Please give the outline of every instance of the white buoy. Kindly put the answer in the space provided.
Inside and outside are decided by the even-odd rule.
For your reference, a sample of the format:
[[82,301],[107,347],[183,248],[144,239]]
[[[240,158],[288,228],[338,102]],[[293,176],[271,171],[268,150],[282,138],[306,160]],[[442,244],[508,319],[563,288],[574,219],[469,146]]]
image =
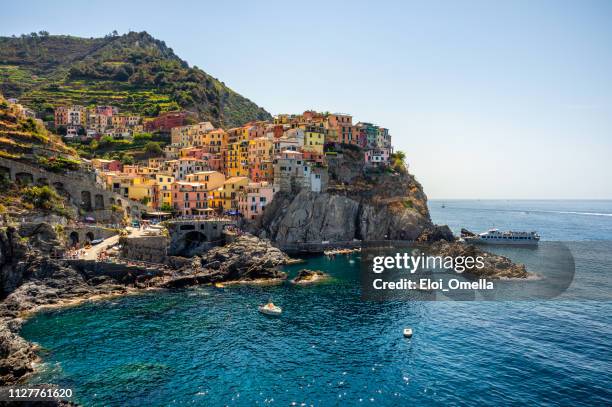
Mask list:
[[412,328],[404,328],[403,332],[403,336],[406,338],[411,338],[413,334],[413,332]]

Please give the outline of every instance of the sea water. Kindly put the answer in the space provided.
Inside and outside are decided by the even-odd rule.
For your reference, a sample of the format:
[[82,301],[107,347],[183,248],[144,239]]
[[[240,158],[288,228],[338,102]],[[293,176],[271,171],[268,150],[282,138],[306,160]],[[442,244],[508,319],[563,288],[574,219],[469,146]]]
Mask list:
[[[324,270],[333,276],[330,281],[313,286],[237,287],[224,288],[204,287],[148,293],[41,313],[26,323],[22,336],[41,345],[44,364],[30,383],[50,382],[73,389],[77,401],[85,405],[149,406],[174,405],[361,405],[384,406],[409,405],[535,405],[610,405],[612,376],[612,301],[563,300],[527,302],[365,302],[360,299],[359,254],[334,258],[313,257],[305,264],[288,267],[291,276],[302,267]],[[479,232],[491,228],[538,231],[544,240],[585,241],[612,240],[612,202],[608,201],[430,201],[433,221],[448,224],[456,234],[463,227]],[[610,258],[592,258],[582,252],[576,259],[576,286],[610,292]],[[269,300],[283,307],[283,315],[276,318],[257,313],[257,306]],[[415,335],[410,339],[402,338],[402,328],[412,326]]]

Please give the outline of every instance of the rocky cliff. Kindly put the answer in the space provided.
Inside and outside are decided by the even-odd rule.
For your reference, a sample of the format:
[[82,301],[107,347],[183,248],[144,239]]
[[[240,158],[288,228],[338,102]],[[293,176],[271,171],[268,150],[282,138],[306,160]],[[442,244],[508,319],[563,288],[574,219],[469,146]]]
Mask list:
[[10,227],[0,229],[0,299],[5,297],[22,283],[26,268],[23,262],[26,256],[27,250],[27,246],[22,242],[20,237],[14,228]]
[[270,239],[281,245],[308,242],[366,240],[416,240],[422,237],[453,240],[449,228],[442,229],[432,224],[427,206],[427,198],[420,184],[404,167],[397,170],[373,168],[367,169],[363,160],[363,151],[353,148],[339,147],[337,156],[328,157],[329,185],[326,193],[316,193],[305,190],[278,193],[275,198],[266,208],[260,220],[253,226],[253,230],[259,230],[259,235]]

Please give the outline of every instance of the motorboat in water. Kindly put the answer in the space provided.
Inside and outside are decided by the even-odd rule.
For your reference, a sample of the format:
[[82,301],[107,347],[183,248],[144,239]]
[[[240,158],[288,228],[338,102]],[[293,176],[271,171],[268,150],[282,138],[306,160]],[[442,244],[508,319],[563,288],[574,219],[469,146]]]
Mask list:
[[264,305],[260,305],[258,308],[259,312],[260,312],[267,315],[281,315],[282,311],[282,308],[273,304],[274,303],[270,302]]
[[501,244],[524,245],[537,245],[541,237],[535,231],[531,232],[527,232],[507,231],[503,232],[496,229],[491,229],[486,232],[475,234],[463,229],[461,230],[461,236],[464,241],[469,243],[488,244]]
[[413,329],[408,327],[403,329],[403,336],[406,338],[411,338],[413,334]]

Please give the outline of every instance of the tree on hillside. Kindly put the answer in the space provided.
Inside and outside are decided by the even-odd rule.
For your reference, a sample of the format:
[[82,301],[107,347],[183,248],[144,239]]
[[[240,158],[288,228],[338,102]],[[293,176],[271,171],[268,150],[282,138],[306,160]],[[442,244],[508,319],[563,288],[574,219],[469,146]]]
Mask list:
[[162,155],[162,149],[159,143],[158,142],[150,141],[145,144],[144,149],[145,154],[156,157]]
[[395,153],[391,154],[390,159],[391,165],[393,169],[400,172],[405,171],[406,166],[405,165],[406,154],[402,151],[396,151]]

